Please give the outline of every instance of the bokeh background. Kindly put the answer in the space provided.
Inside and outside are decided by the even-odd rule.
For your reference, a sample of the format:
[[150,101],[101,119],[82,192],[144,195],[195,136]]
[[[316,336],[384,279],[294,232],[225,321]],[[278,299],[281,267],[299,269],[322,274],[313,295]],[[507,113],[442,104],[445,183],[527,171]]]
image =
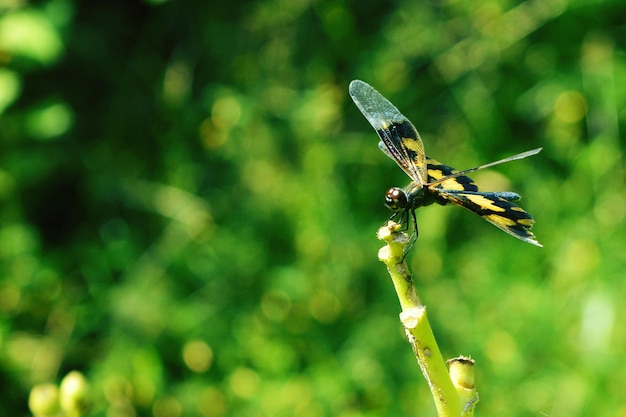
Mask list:
[[474,174],[482,189],[516,191],[524,197],[521,203],[537,220],[534,232],[545,247],[540,249],[516,240],[462,208],[434,206],[419,209],[420,236],[408,260],[444,356],[471,355],[477,362],[478,416],[626,416],[626,318],[625,181],[623,159],[626,89],[626,5],[620,0],[464,1],[291,1],[138,1],[2,0],[0,8],[0,415],[28,415],[28,393],[35,384],[58,381],[71,370],[83,371],[92,386],[95,416],[435,416],[433,401],[398,321],[399,305],[383,265],[377,259],[376,230],[390,214],[382,202],[387,187],[409,183],[403,172],[377,149],[377,136],[347,96],[348,81],[361,78],[376,87],[409,117],[420,131],[429,155],[461,170],[539,146],[545,149],[537,156]]

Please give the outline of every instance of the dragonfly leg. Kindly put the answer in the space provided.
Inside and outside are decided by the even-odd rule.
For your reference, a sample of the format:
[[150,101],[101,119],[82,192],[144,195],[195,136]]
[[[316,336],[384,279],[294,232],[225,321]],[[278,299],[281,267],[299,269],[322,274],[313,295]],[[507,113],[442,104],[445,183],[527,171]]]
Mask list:
[[[402,260],[403,261],[411,250],[416,242],[419,234],[417,221],[415,211],[413,210],[407,210],[410,211],[413,223],[413,232],[410,237],[409,242],[406,247],[404,251],[404,254]],[[408,221],[407,223],[407,228],[408,226]]]

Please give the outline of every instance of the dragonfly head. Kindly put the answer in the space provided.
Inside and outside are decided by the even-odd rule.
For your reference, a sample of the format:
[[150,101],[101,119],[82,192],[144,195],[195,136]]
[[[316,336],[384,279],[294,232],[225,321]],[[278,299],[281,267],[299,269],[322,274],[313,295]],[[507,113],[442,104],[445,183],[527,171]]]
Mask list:
[[406,208],[408,204],[408,198],[406,192],[402,189],[398,187],[393,187],[386,191],[385,198],[385,205],[390,209],[396,212]]

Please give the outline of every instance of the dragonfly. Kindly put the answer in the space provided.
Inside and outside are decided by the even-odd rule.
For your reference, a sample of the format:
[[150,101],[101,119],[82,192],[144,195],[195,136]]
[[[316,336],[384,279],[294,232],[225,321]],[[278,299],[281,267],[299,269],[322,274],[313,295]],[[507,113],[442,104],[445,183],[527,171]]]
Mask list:
[[459,171],[426,156],[423,143],[414,125],[388,100],[366,82],[354,79],[349,86],[349,94],[356,105],[380,137],[379,148],[389,157],[409,176],[411,182],[406,188],[392,187],[385,192],[385,205],[394,212],[390,220],[400,216],[400,222],[408,228],[411,220],[413,224],[413,242],[417,239],[418,229],[415,209],[435,203],[442,205],[452,204],[466,208],[515,238],[536,246],[542,246],[531,231],[535,221],[531,215],[515,203],[522,198],[516,193],[507,191],[501,192],[488,192],[480,191],[477,185],[467,174],[486,168],[535,155],[543,149],[537,148],[496,161],[465,170]]

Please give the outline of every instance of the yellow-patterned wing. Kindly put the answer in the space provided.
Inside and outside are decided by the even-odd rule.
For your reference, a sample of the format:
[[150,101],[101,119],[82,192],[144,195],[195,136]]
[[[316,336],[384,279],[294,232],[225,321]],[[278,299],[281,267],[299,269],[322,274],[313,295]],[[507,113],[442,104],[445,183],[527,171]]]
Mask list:
[[452,203],[469,209],[502,230],[521,240],[537,246],[542,246],[530,230],[534,222],[532,216],[513,202],[521,199],[518,194],[511,192],[481,192],[473,180],[466,175],[477,170],[520,159],[539,153],[541,148],[531,150],[496,161],[463,171],[458,171],[433,159],[426,156],[421,138],[413,125],[397,108],[370,85],[360,80],[355,80],[350,83],[349,90],[351,97],[361,112],[376,131],[380,139],[379,148],[397,163],[412,180],[407,188],[391,187],[385,194],[385,204],[395,212],[391,218],[400,215],[400,222],[408,224],[413,218],[414,226],[413,238],[417,237],[418,231],[415,213],[416,208],[436,203],[443,205]]
[[533,225],[535,221],[531,215],[513,202],[521,198],[516,193],[508,192],[477,192],[445,190],[440,190],[437,194],[446,202],[461,206],[477,214],[486,220],[507,233],[521,240],[536,246],[542,247],[530,229]]
[[449,166],[443,164],[431,158],[427,157],[426,156],[428,177],[428,183],[432,183],[438,181],[442,181],[437,183],[434,188],[459,191],[470,191],[477,192],[478,188],[474,181],[469,177],[465,175],[453,176],[459,172],[457,170]]
[[349,93],[354,102],[376,132],[381,140],[381,149],[398,164],[411,179],[420,186],[427,182],[427,175],[426,158],[422,141],[417,131],[413,125],[397,108],[370,85],[360,80],[353,80],[349,86]]

